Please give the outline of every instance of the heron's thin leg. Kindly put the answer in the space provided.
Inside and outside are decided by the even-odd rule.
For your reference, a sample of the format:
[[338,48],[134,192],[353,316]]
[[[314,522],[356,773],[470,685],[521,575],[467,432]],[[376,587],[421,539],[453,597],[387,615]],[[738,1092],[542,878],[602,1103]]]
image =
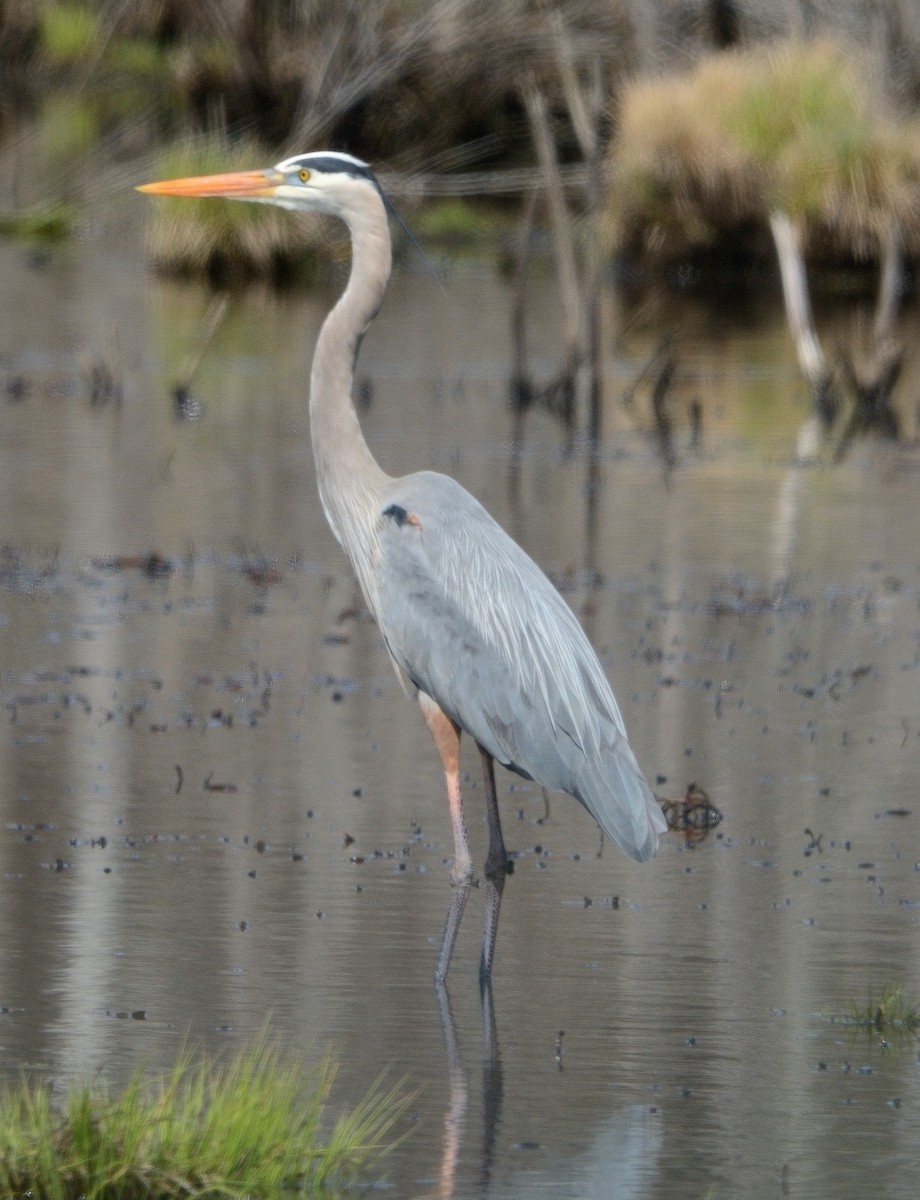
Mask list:
[[454,865],[452,873],[453,882],[458,883],[472,878],[472,859],[464,820],[459,779],[459,758],[461,729],[426,693],[419,692],[419,702],[423,716],[435,742],[445,773],[454,843]]
[[435,983],[441,986],[446,978],[454,946],[472,884],[472,873],[464,877],[453,880],[454,885],[435,972]]
[[495,785],[493,757],[480,745],[479,748],[483,766],[489,835],[489,851],[485,866],[486,886],[486,906],[485,923],[480,971],[480,986],[484,989],[490,979],[499,919],[501,900],[506,876],[508,872],[508,861],[502,833]]
[[451,877],[455,889],[451,901],[435,974],[436,981],[442,982],[446,976],[455,942],[472,882],[472,859],[463,814],[459,777],[460,729],[427,694],[419,691],[419,702],[423,716],[435,742],[445,773],[454,845],[454,862]]

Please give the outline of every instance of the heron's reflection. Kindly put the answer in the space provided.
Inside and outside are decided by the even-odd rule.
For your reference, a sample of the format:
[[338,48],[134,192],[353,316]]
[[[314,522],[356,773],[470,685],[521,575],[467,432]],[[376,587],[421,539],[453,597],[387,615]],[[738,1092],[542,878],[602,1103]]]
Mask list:
[[[467,1137],[471,1078],[462,1054],[459,1036],[446,985],[436,985],[436,996],[446,1054],[449,1096],[444,1118],[437,1192],[438,1200],[451,1200],[460,1193],[486,1197],[490,1194],[496,1158],[497,1135],[502,1119],[504,1086],[491,984],[487,982],[481,992],[483,1032],[482,1109],[482,1130],[477,1155],[475,1143]],[[580,1197],[603,1197],[607,1200],[644,1200],[654,1193],[664,1138],[664,1124],[656,1107],[631,1104],[597,1113],[592,1144],[573,1164],[573,1182]],[[508,1194],[525,1196],[531,1194],[532,1176],[526,1175]],[[465,1162],[467,1182],[472,1168],[476,1171],[476,1185],[463,1187],[458,1181],[460,1160]],[[562,1032],[556,1042],[557,1064],[561,1070]]]
[[[464,1143],[469,1100],[469,1075],[462,1056],[457,1028],[446,985],[436,984],[436,995],[447,1061],[449,1100],[444,1119],[441,1160],[438,1181],[438,1200],[450,1200],[456,1193],[458,1164]],[[482,983],[481,996],[483,1028],[483,1047],[482,1102],[483,1122],[481,1149],[479,1156],[479,1187],[484,1194],[490,1182],[494,1159],[496,1134],[501,1114],[503,1087],[502,1074],[491,982],[487,979]]]

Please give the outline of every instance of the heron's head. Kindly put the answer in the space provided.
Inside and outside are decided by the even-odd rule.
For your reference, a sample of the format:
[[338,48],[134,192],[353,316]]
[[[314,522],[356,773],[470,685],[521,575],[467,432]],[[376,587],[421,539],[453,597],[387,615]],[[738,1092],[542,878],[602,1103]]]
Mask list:
[[169,180],[142,185],[136,190],[162,196],[224,198],[272,204],[294,210],[320,212],[346,219],[369,194],[383,195],[368,165],[345,153],[319,151],[291,157],[271,168]]

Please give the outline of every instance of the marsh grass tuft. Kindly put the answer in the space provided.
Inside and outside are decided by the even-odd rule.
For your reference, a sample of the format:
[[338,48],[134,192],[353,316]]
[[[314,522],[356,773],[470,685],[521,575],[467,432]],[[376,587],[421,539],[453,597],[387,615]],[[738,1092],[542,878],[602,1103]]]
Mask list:
[[0,1097],[0,1195],[29,1194],[55,1200],[103,1200],[170,1197],[269,1197],[291,1188],[310,1190],[345,1182],[395,1143],[392,1130],[411,1099],[399,1085],[387,1089],[378,1081],[362,1101],[327,1128],[326,1107],[335,1072],[328,1059],[309,1072],[300,1058],[285,1060],[263,1032],[224,1065],[212,1060],[196,1061],[187,1049],[169,1073],[151,1082],[138,1070],[123,1091],[113,1094],[94,1084],[77,1084],[59,1106],[44,1085],[25,1083]]
[[[161,273],[184,277],[206,277],[219,284],[264,277],[277,282],[312,276],[318,271],[321,255],[329,240],[326,223],[317,215],[286,212],[268,204],[225,200],[159,198],[154,205],[147,241],[151,262]],[[250,140],[230,140],[219,134],[176,143],[156,157],[154,178],[165,179],[246,170],[269,165],[279,156]]]
[[621,244],[643,240],[647,250],[678,253],[744,232],[745,227],[765,228],[770,212],[779,209],[857,254],[874,246],[893,218],[909,233],[919,237],[917,181],[920,163],[915,129],[891,121],[878,105],[870,77],[852,54],[833,42],[795,42],[709,56],[690,73],[636,81],[625,90],[620,106],[618,134],[612,149],[611,230]]
[[861,1005],[853,1002],[851,1015],[852,1023],[883,1033],[920,1031],[920,1003],[915,996],[905,992],[899,985],[885,983],[877,997],[871,991],[865,1004]]

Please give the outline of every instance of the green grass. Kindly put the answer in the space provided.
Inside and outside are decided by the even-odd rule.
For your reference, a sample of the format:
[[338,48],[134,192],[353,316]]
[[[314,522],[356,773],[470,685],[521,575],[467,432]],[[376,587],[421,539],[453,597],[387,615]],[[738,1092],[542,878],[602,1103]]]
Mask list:
[[139,36],[123,36],[105,26],[104,5],[81,3],[77,0],[42,0],[38,16],[38,55],[47,64],[67,71],[73,69],[98,68],[111,86],[111,73],[141,81],[149,82],[170,75],[169,55],[157,41]]
[[853,1023],[884,1033],[899,1032],[911,1032],[920,1030],[920,1004],[915,996],[905,992],[899,985],[885,983],[877,997],[871,991],[865,1004],[853,1003],[851,1017]]
[[70,235],[73,223],[73,212],[70,206],[61,202],[51,202],[41,205],[19,210],[14,213],[0,214],[0,236],[20,238],[29,241],[49,244],[64,240]]
[[472,202],[462,197],[451,197],[426,202],[415,215],[413,222],[419,235],[427,240],[456,241],[461,242],[494,239],[499,232],[509,227],[508,216],[491,206]]
[[101,105],[97,97],[85,92],[59,91],[48,96],[43,105],[37,128],[36,149],[42,160],[56,164],[63,184],[70,167],[98,145],[103,129]]
[[42,5],[40,17],[40,44],[45,57],[53,64],[61,66],[72,66],[94,61],[100,52],[102,41],[102,31],[99,14],[87,5],[75,3],[65,3],[60,0],[51,0]]
[[[322,219],[311,214],[293,214],[265,204],[219,199],[163,198],[147,201],[152,213],[147,242],[153,265],[162,273],[184,277],[205,277],[221,283],[263,277],[278,281],[312,276],[318,268],[320,252],[327,239]],[[219,134],[177,143],[160,153],[154,165],[153,179],[166,179],[252,169],[271,165],[278,155],[251,141],[231,141]]]
[[167,58],[162,47],[155,42],[138,37],[113,38],[106,47],[104,58],[107,66],[113,69],[135,77],[146,78],[164,74],[169,70]]
[[356,1107],[327,1126],[326,1107],[335,1071],[328,1059],[308,1073],[301,1058],[286,1059],[264,1033],[223,1065],[183,1052],[171,1072],[151,1082],[138,1070],[123,1091],[114,1094],[95,1084],[76,1084],[59,1106],[46,1085],[25,1083],[0,1097],[0,1195],[29,1194],[47,1200],[135,1200],[174,1197],[263,1198],[294,1188],[312,1191],[348,1181],[395,1142],[392,1131],[410,1099],[399,1086],[386,1089],[379,1081]]
[[795,42],[774,51],[732,56],[732,64],[740,73],[734,102],[724,114],[726,126],[755,157],[763,161],[776,162],[801,136],[809,140],[816,133],[834,134],[863,120],[868,108],[864,85],[854,74],[854,65],[840,47],[832,43],[801,43]]

